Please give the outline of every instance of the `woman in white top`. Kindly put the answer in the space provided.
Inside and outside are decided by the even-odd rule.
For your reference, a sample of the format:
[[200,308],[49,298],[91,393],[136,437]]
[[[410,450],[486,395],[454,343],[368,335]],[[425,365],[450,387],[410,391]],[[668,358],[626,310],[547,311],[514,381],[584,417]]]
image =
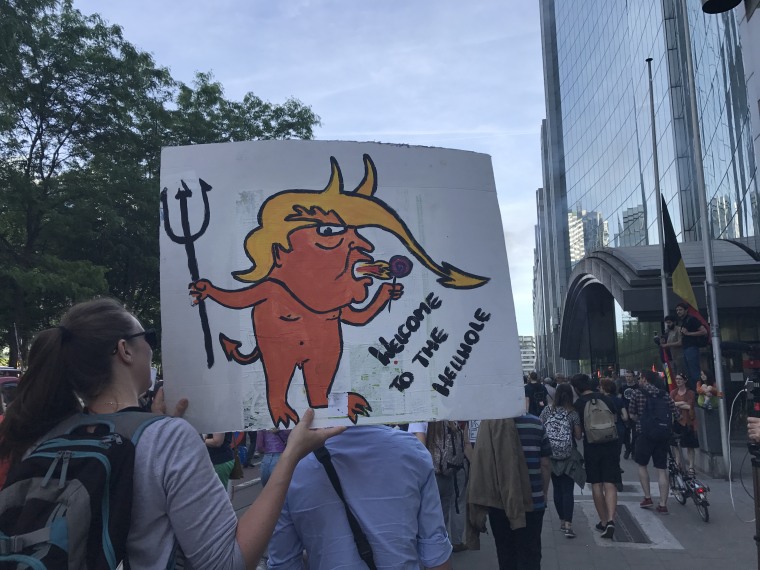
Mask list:
[[[256,568],[278,519],[293,472],[299,460],[345,428],[309,430],[314,411],[308,410],[292,434],[267,486],[239,521],[224,489],[214,471],[203,443],[192,426],[180,418],[168,418],[154,422],[145,429],[135,451],[132,518],[127,545],[129,564],[133,570],[166,568],[174,553],[174,544],[178,545],[193,568]],[[150,367],[156,336],[154,331],[144,330],[139,321],[114,300],[103,298],[75,305],[63,316],[60,326],[41,331],[33,342],[28,359],[29,367],[19,383],[17,397],[0,426],[0,459],[18,463],[26,451],[60,422],[82,410],[81,400],[90,414],[110,414],[129,409],[138,410],[138,398],[151,384]]]

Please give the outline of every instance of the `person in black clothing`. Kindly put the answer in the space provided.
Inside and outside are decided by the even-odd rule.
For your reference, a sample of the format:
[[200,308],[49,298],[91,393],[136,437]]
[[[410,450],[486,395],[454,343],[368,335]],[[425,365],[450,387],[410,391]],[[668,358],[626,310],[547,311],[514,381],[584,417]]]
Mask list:
[[696,390],[696,383],[700,376],[699,348],[700,346],[700,337],[707,336],[708,333],[705,327],[694,317],[688,314],[689,305],[683,301],[676,306],[676,314],[680,320],[679,323],[684,363],[686,367],[687,380],[687,384],[690,389]]
[[618,394],[617,386],[614,380],[610,378],[604,378],[601,382],[601,391],[610,398],[615,406],[615,410],[612,410],[616,417],[616,423],[619,437],[618,442],[619,454],[624,444],[622,436],[625,430],[625,426],[629,419],[627,411],[627,406],[624,402],[622,396]]
[[[638,381],[633,371],[627,370],[625,374],[625,382],[620,391],[623,407],[627,412],[630,402],[633,398],[634,393],[638,388]],[[635,427],[635,422],[629,417],[624,423],[625,428],[622,435],[624,448],[624,459],[629,459],[634,449],[637,433]]]
[[526,410],[528,413],[538,417],[546,406],[548,401],[548,394],[546,388],[539,380],[537,373],[534,371],[529,374],[529,381],[525,386]]
[[234,466],[234,453],[231,448],[232,436],[231,432],[225,433],[217,433],[207,434],[204,439],[215,471],[226,490],[229,481],[230,475]]
[[617,409],[614,402],[607,396],[592,390],[591,378],[585,374],[577,374],[571,378],[571,384],[580,396],[574,404],[581,421],[581,425],[584,432],[583,443],[587,482],[592,484],[592,497],[600,520],[595,528],[601,532],[603,538],[613,539],[615,530],[615,518],[617,503],[617,487],[621,482],[619,445],[617,440],[601,443],[589,443],[587,437],[584,413],[587,405],[593,399],[598,399],[605,403],[612,413]]

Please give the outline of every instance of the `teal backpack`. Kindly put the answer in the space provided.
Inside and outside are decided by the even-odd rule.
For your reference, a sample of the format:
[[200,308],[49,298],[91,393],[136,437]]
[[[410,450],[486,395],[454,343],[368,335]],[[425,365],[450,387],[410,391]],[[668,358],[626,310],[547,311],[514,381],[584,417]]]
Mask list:
[[146,427],[167,417],[136,411],[97,415],[77,414],[65,420],[43,438],[39,444],[11,469],[0,495],[0,570],[42,569],[59,568],[98,570],[115,570],[126,558],[126,546],[131,520],[135,447]]

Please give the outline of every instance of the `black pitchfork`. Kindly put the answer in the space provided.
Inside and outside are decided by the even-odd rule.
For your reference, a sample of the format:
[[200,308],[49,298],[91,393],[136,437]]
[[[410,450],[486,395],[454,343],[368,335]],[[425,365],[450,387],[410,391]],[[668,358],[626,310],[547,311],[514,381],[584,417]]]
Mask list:
[[[213,188],[201,179],[199,179],[204,206],[204,219],[200,229],[196,234],[191,233],[188,215],[187,199],[192,196],[192,192],[183,180],[181,180],[182,189],[178,189],[175,197],[180,203],[180,208],[182,231],[182,236],[176,235],[171,228],[168,209],[167,187],[161,191],[161,200],[165,232],[173,242],[184,245],[188,261],[188,266],[193,283],[199,280],[199,271],[195,252],[194,243],[207,229],[210,217],[209,203],[207,193]],[[206,352],[208,369],[213,366],[214,360],[212,340],[204,300],[199,300],[198,305]]]

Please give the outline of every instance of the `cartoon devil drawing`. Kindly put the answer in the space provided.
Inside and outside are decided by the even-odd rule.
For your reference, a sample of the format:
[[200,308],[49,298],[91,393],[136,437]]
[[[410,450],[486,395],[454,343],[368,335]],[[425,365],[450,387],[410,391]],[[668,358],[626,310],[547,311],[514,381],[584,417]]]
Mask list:
[[[256,346],[250,354],[240,353],[241,343],[220,334],[219,338],[228,360],[244,365],[261,360],[266,380],[267,401],[273,424],[288,427],[299,420],[297,412],[288,404],[287,395],[296,368],[301,368],[309,405],[314,408],[328,408],[328,398],[343,353],[342,325],[363,326],[372,320],[391,301],[403,296],[403,285],[399,283],[382,283],[368,304],[356,307],[367,300],[373,279],[391,280],[388,262],[373,260],[374,245],[359,233],[359,228],[374,227],[392,233],[420,263],[439,277],[438,283],[445,287],[463,289],[479,287],[489,279],[462,271],[445,262],[438,264],[430,258],[395,211],[374,195],[377,189],[377,173],[372,159],[364,154],[365,176],[354,192],[344,192],[341,171],[335,158],[331,157],[331,177],[325,190],[284,190],[268,197],[258,211],[258,226],[245,237],[244,248],[253,265],[250,269],[232,273],[236,279],[253,284],[243,289],[227,290],[216,287],[207,279],[199,279],[189,286],[195,305],[206,298],[230,309],[251,309]],[[359,415],[369,416],[372,408],[363,396],[351,391],[348,395],[348,418],[355,424]]]

